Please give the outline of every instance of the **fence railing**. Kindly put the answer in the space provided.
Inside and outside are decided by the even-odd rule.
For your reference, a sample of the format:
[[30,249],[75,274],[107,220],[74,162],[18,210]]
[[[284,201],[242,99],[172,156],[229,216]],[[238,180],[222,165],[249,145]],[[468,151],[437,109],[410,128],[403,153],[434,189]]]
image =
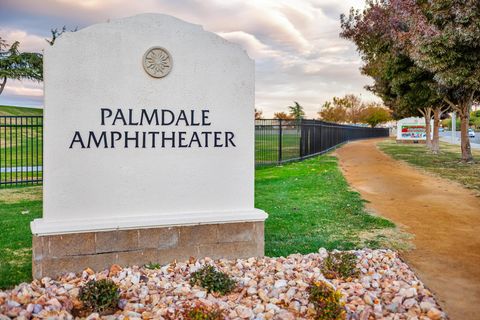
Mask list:
[[43,116],[0,116],[0,188],[8,186],[37,185],[42,183],[43,171]]
[[348,141],[378,137],[389,137],[389,130],[386,128],[373,128],[349,125],[343,125],[316,120],[289,120],[263,119],[255,121],[255,161],[257,166],[284,163],[290,161],[299,160],[316,155],[324,153],[339,145]]
[[[389,131],[384,128],[372,128],[334,124],[315,120],[278,120],[268,119],[255,121],[255,162],[257,166],[276,164],[302,159],[326,152],[347,141],[377,137],[388,137]],[[0,187],[42,184],[43,178],[43,116],[0,116]]]

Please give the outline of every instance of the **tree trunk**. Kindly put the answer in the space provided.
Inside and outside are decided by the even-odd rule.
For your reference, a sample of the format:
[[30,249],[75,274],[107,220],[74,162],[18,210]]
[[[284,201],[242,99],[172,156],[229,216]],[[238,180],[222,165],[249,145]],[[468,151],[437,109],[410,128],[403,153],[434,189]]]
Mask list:
[[471,150],[470,139],[469,141],[468,133],[470,114],[470,109],[472,101],[470,99],[460,104],[460,110],[459,114],[461,121],[461,143],[462,161],[467,162],[472,162],[473,158]]
[[426,145],[428,148],[432,149],[431,129],[431,118],[429,117],[425,117],[426,127],[425,129],[426,133]]
[[431,125],[432,111],[432,107],[427,107],[423,109],[418,108],[417,110],[421,111],[420,112],[424,117],[425,121],[426,141],[426,146],[431,149],[432,148],[431,133]]
[[425,117],[426,129],[425,127],[426,133],[426,146],[431,149],[432,149],[431,129],[432,108],[431,107],[427,107],[429,108],[425,108],[424,119]]
[[0,96],[3,91],[6,84],[7,78],[8,77],[3,77],[3,81],[4,82],[0,83]]
[[440,149],[439,140],[439,131],[440,119],[442,112],[442,111],[441,107],[436,107],[433,112],[434,114],[434,121],[433,134],[432,145],[431,149],[434,154],[438,154]]

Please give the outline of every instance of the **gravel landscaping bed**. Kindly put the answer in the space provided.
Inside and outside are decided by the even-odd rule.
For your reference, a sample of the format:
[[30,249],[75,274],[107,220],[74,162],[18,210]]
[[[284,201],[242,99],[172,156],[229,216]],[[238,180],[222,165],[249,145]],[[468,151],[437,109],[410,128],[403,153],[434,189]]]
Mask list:
[[[88,280],[110,278],[118,285],[121,291],[118,311],[114,314],[100,317],[96,312],[89,315],[87,319],[175,319],[178,315],[179,311],[195,303],[222,309],[225,319],[312,319],[315,314],[314,306],[309,302],[307,289],[313,281],[324,280],[341,292],[347,319],[447,319],[432,294],[401,259],[395,251],[387,250],[363,250],[351,251],[358,257],[359,278],[326,280],[321,271],[322,261],[330,254],[322,248],[318,253],[305,255],[295,254],[285,258],[257,258],[230,260],[192,259],[187,262],[178,262],[152,269],[136,266],[124,268],[115,265],[109,270],[98,272],[88,269],[80,275],[68,274],[56,280],[46,278],[28,283],[23,283],[8,291],[0,292],[0,319],[57,318],[72,319],[71,311],[80,304],[78,297],[81,288]],[[190,285],[190,274],[207,264],[212,264],[219,270],[225,272],[238,282],[237,288],[231,293],[224,296],[209,294],[201,287]]]

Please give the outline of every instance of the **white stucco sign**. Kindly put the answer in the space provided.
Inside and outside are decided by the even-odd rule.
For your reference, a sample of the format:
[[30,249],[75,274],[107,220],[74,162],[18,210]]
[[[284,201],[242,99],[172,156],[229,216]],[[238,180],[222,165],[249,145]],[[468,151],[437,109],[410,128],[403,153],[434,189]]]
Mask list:
[[147,14],[91,26],[77,32],[64,34],[53,46],[46,49],[44,57],[45,96],[44,143],[44,205],[43,218],[32,222],[32,233],[42,235],[177,225],[186,225],[266,220],[266,213],[254,208],[254,63],[240,47],[195,25],[164,15]]

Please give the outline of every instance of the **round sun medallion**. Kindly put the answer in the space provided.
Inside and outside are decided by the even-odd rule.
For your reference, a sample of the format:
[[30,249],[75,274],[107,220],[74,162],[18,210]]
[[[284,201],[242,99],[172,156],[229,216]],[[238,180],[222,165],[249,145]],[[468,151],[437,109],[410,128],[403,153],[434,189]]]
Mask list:
[[160,78],[164,77],[170,73],[172,66],[172,60],[169,53],[166,49],[159,47],[153,47],[146,51],[143,57],[143,66],[146,72],[151,76],[156,78]]

